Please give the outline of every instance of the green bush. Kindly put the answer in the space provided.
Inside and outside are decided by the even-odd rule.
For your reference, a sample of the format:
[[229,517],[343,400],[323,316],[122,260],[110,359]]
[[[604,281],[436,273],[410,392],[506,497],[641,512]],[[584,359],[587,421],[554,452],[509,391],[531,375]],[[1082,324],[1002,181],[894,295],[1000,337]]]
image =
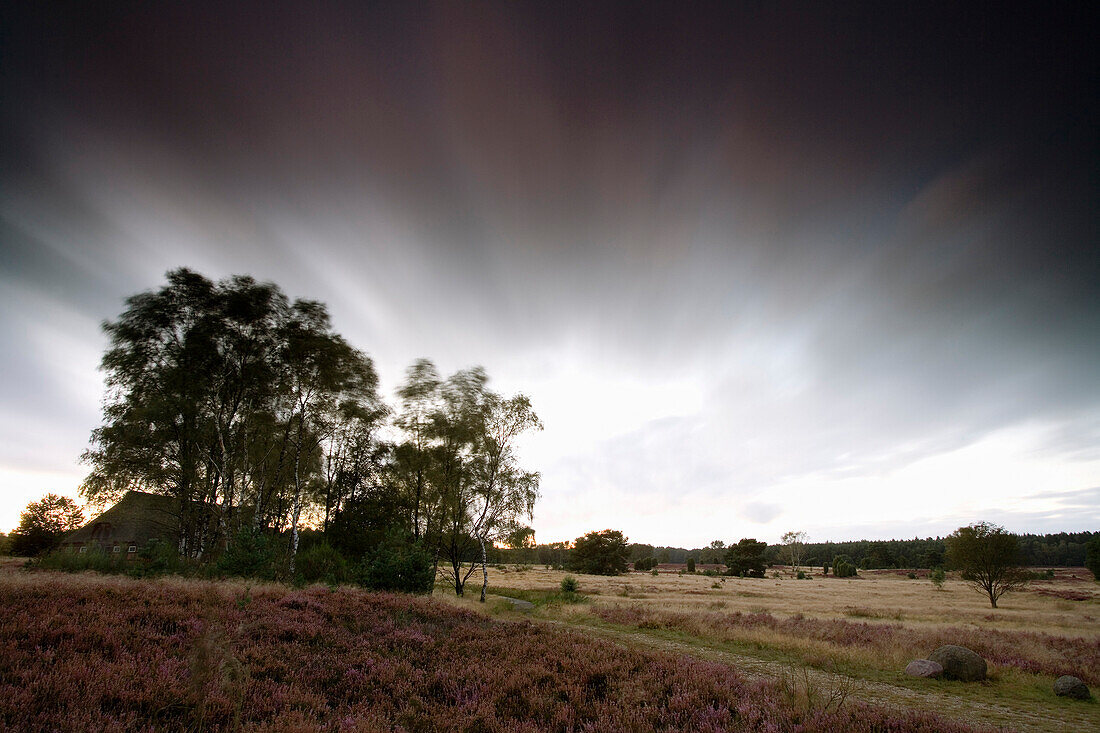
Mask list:
[[1100,532],[1097,532],[1086,545],[1086,553],[1085,566],[1093,573],[1095,580],[1100,580]]
[[847,556],[843,555],[839,555],[834,558],[833,567],[834,576],[840,578],[857,576],[857,571],[855,565],[851,562]]
[[579,583],[575,577],[567,575],[561,580],[560,588],[562,593],[573,594],[578,592],[579,588]]
[[108,553],[99,548],[90,548],[82,553],[67,549],[58,549],[40,557],[28,564],[29,567],[70,572],[81,572],[89,570],[104,573],[117,573],[125,571],[125,553]]
[[429,593],[433,590],[435,581],[435,568],[430,553],[418,542],[412,541],[398,534],[389,534],[382,543],[364,557],[356,573],[356,579],[361,585],[374,590],[394,591],[414,593]]
[[279,555],[271,539],[261,531],[248,528],[238,532],[213,567],[214,574],[223,577],[245,577],[272,580],[276,577],[279,564],[278,559]]
[[945,570],[941,567],[936,567],[930,575],[930,580],[937,590],[942,590],[946,577]]
[[695,573],[696,567],[695,557],[687,557],[687,573]]
[[295,560],[295,571],[305,582],[324,582],[330,584],[337,584],[345,582],[348,578],[348,565],[341,553],[326,542],[321,542],[298,554]]
[[806,575],[804,571],[800,570],[798,570],[796,576],[797,579],[806,579]]

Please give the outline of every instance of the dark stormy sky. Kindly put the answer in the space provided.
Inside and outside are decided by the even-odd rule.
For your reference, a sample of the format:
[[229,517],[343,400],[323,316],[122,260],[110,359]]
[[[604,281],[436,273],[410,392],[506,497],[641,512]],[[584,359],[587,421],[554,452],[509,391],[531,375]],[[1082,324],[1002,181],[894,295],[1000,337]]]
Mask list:
[[0,531],[16,525],[20,508],[49,489],[74,495],[85,470],[77,461],[100,417],[102,320],[117,316],[127,295],[161,285],[166,270],[185,265],[214,278],[244,272],[330,305],[337,329],[373,357],[390,396],[409,361],[428,355],[445,371],[482,363],[500,390],[528,392],[547,429],[524,443],[524,463],[543,474],[534,524],[541,541],[569,538],[610,525],[638,541],[690,546],[805,528],[814,539],[930,535],[986,518],[1019,532],[1096,529],[1100,523],[1100,265],[1095,20],[1086,3],[868,3],[543,3],[469,4],[25,3],[5,2],[0,24]]

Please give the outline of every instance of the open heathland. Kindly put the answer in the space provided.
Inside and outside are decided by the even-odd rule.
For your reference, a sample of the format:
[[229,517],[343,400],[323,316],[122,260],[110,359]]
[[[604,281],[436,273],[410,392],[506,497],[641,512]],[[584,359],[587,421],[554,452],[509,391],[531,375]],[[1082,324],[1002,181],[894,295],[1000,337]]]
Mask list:
[[816,695],[811,687],[747,678],[728,665],[687,656],[631,648],[539,623],[493,619],[440,600],[320,587],[293,589],[285,586],[169,579],[155,580],[6,570],[0,578],[0,729],[36,731],[223,730],[482,730],[486,731],[583,730],[952,731],[970,729],[926,712],[904,711]]
[[[1095,689],[1100,681],[1100,588],[1082,567],[1038,573],[1026,590],[1004,597],[998,609],[990,609],[988,599],[953,577],[938,591],[926,577],[908,578],[909,571],[861,571],[856,579],[812,576],[801,580],[784,568],[771,568],[766,578],[755,579],[687,574],[682,567],[665,565],[656,574],[635,572],[620,576],[576,575],[581,603],[563,603],[557,590],[564,572],[519,566],[497,569],[490,586],[494,594],[534,601],[532,616],[612,638],[623,644],[690,653],[701,658],[722,660],[763,678],[788,678],[792,669],[817,677],[823,685],[853,682],[852,697],[873,702],[886,702],[938,712],[958,720],[1029,730],[1100,730],[1100,707],[1095,701],[1072,704],[1052,693],[1053,680],[1064,674],[1078,676]],[[977,685],[909,677],[902,672],[909,660],[926,657],[943,644],[961,644],[981,654],[989,663],[990,679]],[[501,614],[511,613],[507,604],[493,606]]]

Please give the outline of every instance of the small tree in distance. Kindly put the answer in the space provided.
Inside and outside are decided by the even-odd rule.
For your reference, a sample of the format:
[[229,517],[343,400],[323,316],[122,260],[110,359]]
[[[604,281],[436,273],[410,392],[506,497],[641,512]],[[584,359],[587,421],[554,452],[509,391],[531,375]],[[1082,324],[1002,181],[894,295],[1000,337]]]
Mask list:
[[728,575],[738,576],[745,575],[752,577],[763,577],[765,569],[764,554],[766,543],[757,541],[753,538],[744,538],[736,544],[729,547],[724,558]]
[[942,567],[937,567],[930,573],[930,580],[937,590],[942,590],[946,579],[946,574]]
[[961,527],[945,539],[947,560],[960,571],[960,575],[976,589],[988,595],[992,608],[997,608],[997,601],[1004,593],[1021,588],[1026,584],[1027,578],[1021,566],[1021,559],[1017,538],[1000,526],[985,522],[980,522],[973,525]]
[[806,531],[788,531],[781,536],[781,541],[784,547],[784,553],[793,571],[798,572],[804,547],[808,537]]
[[20,524],[11,536],[11,553],[20,556],[33,556],[45,553],[55,548],[66,533],[81,526],[84,521],[82,509],[70,498],[50,493],[37,502],[31,502],[22,513]]
[[576,540],[569,561],[569,569],[582,573],[602,575],[616,575],[626,572],[628,553],[627,540],[620,531],[607,529],[602,531],[592,531]]

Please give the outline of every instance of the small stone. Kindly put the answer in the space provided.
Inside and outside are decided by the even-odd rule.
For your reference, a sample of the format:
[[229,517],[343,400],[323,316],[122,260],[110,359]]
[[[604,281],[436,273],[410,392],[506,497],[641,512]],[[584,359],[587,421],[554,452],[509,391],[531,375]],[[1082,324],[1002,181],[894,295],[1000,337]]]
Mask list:
[[1056,695],[1069,697],[1084,700],[1089,699],[1091,695],[1088,687],[1081,679],[1068,675],[1058,677],[1053,686],[1053,690]]
[[964,681],[978,681],[986,678],[987,670],[986,661],[978,654],[964,647],[953,645],[946,645],[936,649],[928,658],[942,665],[944,670],[944,678]]
[[925,678],[936,678],[942,675],[944,671],[943,666],[937,662],[926,659],[915,659],[908,664],[905,669],[905,673],[911,676]]

